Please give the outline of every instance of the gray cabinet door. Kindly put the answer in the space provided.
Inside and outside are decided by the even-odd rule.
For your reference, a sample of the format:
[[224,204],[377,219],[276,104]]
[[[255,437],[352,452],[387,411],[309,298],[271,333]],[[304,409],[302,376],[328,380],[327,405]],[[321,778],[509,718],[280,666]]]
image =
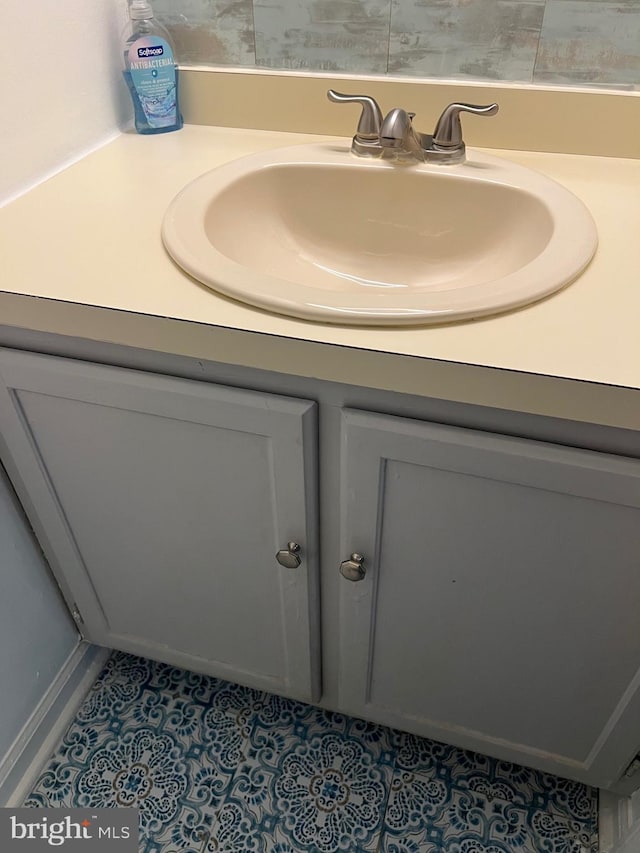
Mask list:
[[[314,402],[62,359],[4,350],[0,356],[0,429],[5,445],[3,454],[69,605],[77,607],[84,621],[79,627],[87,640],[310,701],[320,694],[316,452],[316,408]],[[296,569],[281,567],[274,555],[291,540],[301,545],[302,564]]]
[[606,787],[615,781],[640,745],[640,462],[587,451],[347,409],[342,421],[342,552],[364,554],[366,574],[361,582],[340,581],[341,706],[349,712],[437,739]]

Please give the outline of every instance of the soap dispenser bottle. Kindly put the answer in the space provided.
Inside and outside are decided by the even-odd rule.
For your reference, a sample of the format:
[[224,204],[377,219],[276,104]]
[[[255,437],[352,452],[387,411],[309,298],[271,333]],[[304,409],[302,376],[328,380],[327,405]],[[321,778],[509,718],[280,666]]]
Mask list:
[[154,17],[150,0],[129,0],[129,22],[123,35],[124,77],[133,100],[136,131],[141,134],[162,133],[180,129],[184,123],[179,109],[178,90],[178,69],[169,33]]

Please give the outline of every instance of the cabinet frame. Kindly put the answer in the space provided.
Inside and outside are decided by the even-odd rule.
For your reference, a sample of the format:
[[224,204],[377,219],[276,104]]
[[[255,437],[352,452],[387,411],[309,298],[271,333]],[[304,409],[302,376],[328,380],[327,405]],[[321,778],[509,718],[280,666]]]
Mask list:
[[[522,440],[583,449],[586,455],[599,456],[604,453],[618,459],[623,467],[640,457],[639,432],[532,415],[519,411],[509,411],[370,389],[294,375],[294,365],[290,372],[276,373],[230,364],[202,361],[168,353],[121,347],[84,340],[5,329],[0,330],[3,345],[34,354],[51,353],[40,358],[61,360],[70,365],[83,358],[88,368],[99,364],[116,365],[135,374],[144,371],[162,380],[179,376],[204,384],[222,383],[230,388],[243,387],[278,395],[317,400],[324,465],[321,474],[322,543],[322,604],[323,694],[311,700],[329,709],[368,717],[374,721],[411,730],[428,737],[437,735],[418,725],[408,726],[401,716],[380,716],[347,704],[343,684],[343,662],[350,631],[340,613],[340,601],[348,584],[338,574],[339,561],[348,557],[355,544],[350,536],[340,538],[342,526],[338,520],[338,487],[345,474],[340,469],[341,436],[339,427],[342,410],[375,417],[394,417],[400,422],[456,424],[458,428],[502,440],[518,434]],[[640,745],[640,707],[630,704],[606,743],[624,757],[618,768],[622,773]],[[47,534],[21,473],[3,441],[0,428],[0,448],[10,476],[48,558],[55,569]],[[549,765],[548,756],[531,756],[526,762],[521,755],[507,755],[502,743],[485,746],[488,754],[526,763],[537,768],[585,781],[583,770],[567,766],[564,770]],[[586,781],[626,793],[637,787],[637,779],[616,781],[615,773]],[[474,749],[458,733],[452,732],[448,741]],[[57,578],[69,603],[73,603],[59,572]],[[0,395],[0,417],[7,398]],[[175,664],[195,668],[185,660]],[[319,633],[319,616],[316,612],[317,638]],[[319,677],[316,683],[316,697],[320,692]],[[388,412],[393,414],[376,416],[375,412]],[[285,688],[277,692],[293,695]]]

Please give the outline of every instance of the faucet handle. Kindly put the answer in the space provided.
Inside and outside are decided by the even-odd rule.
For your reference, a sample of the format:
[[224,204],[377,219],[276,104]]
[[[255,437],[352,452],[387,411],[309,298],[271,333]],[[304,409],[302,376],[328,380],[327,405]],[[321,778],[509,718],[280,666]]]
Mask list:
[[378,147],[380,130],[383,119],[381,110],[376,100],[368,95],[351,95],[339,93],[331,89],[326,93],[329,100],[336,103],[356,103],[362,106],[362,110],[354,139],[354,147],[360,145]]
[[460,116],[460,112],[467,112],[478,115],[495,115],[499,109],[498,103],[487,105],[475,105],[463,103],[452,103],[445,108],[438,121],[433,134],[433,144],[435,148],[443,150],[464,149]]

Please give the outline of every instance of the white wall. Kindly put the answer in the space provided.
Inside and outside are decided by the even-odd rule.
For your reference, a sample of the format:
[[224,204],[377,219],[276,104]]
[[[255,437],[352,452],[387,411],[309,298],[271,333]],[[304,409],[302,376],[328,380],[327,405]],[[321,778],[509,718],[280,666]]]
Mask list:
[[78,634],[54,584],[49,575],[48,570],[3,469],[0,468],[0,760],[10,749],[23,726],[78,642]]
[[129,118],[132,110],[121,75],[119,60],[120,33],[125,20],[126,0],[0,0],[0,29],[2,44],[2,72],[0,76],[0,110],[2,116],[0,138],[0,205],[19,195],[113,137]]
[[[0,85],[0,206],[119,134],[119,128],[130,120],[132,108],[122,79],[119,60],[120,33],[126,16],[126,0],[40,0],[30,3],[25,0],[0,0],[0,29],[3,61]],[[0,468],[0,763],[78,642],[78,636],[5,475]]]

